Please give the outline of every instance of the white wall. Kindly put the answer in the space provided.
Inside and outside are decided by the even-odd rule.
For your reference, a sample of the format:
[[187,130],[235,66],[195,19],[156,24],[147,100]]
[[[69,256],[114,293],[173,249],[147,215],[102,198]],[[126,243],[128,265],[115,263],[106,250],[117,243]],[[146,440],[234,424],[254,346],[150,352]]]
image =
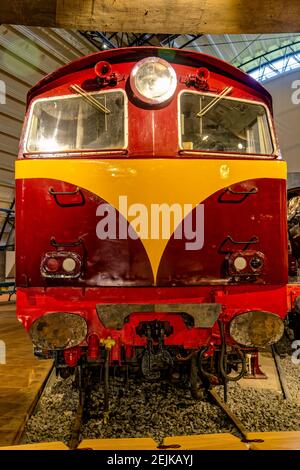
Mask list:
[[[271,93],[273,99],[275,122],[279,142],[283,157],[287,160],[289,176],[290,181],[299,178],[299,184],[300,182],[300,104],[293,104],[292,99],[292,94],[296,91],[292,87],[292,83],[296,80],[300,80],[300,71],[298,70],[283,75],[264,84],[265,88]],[[300,93],[298,92],[298,98],[300,98]],[[294,173],[299,173],[299,175],[295,175]]]
[[[97,50],[97,49],[77,32],[45,28],[34,28],[12,25],[0,25],[0,207],[8,208],[14,196],[14,161],[17,155],[20,136],[25,110],[26,95],[29,89],[39,81],[42,77],[72,60],[76,59]],[[0,228],[2,222],[0,212]]]
[[[26,95],[29,89],[48,73],[69,62],[97,50],[97,49],[77,32],[44,28],[34,28],[12,25],[0,25],[0,208],[9,208],[14,197],[14,161],[17,155],[20,135],[25,111]],[[7,215],[0,211],[0,229]]]

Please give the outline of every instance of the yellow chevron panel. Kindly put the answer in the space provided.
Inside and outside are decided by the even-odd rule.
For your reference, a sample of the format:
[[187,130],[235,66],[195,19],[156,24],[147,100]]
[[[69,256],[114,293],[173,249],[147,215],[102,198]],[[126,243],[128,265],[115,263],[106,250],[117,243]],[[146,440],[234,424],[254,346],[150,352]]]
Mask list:
[[[45,159],[26,159],[16,161],[16,179],[33,178],[45,178],[63,181],[83,188],[97,195],[119,210],[125,218],[128,213],[119,207],[119,196],[127,196],[128,206],[137,203],[145,205],[150,213],[151,204],[192,204],[192,209],[212,194],[228,186],[242,181],[259,178],[286,179],[287,175],[286,162],[277,160],[258,160],[192,159],[165,159],[161,158],[153,159]],[[168,241],[162,238],[158,239],[141,238],[150,260],[155,280],[161,257]]]

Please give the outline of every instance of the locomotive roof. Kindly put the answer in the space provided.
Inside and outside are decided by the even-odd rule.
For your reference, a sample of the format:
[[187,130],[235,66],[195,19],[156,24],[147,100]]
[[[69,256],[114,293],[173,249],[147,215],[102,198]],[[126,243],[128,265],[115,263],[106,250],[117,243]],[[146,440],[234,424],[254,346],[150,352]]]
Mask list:
[[250,87],[258,92],[272,109],[272,98],[268,91],[258,82],[250,76],[239,69],[224,61],[215,57],[201,53],[188,50],[154,47],[150,46],[148,47],[136,47],[112,49],[97,52],[75,60],[47,75],[40,81],[29,91],[27,99],[28,103],[36,95],[43,92],[50,84],[65,75],[92,67],[98,62],[104,60],[114,63],[124,61],[139,60],[148,56],[159,56],[171,62],[182,63],[193,66],[201,66],[205,65],[209,66],[216,71]]

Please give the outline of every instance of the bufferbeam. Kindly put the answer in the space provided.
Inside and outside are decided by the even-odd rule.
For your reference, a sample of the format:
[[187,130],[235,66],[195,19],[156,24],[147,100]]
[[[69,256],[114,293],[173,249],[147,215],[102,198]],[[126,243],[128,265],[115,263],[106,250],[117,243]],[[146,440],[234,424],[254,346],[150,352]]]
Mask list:
[[56,27],[105,31],[111,32],[118,31],[138,33],[142,32],[161,33],[209,33],[214,34],[233,33],[258,33],[299,32],[300,16],[300,0],[289,0],[288,4],[280,0],[201,0],[106,0],[11,0],[0,2],[0,24],[19,24],[31,26]]

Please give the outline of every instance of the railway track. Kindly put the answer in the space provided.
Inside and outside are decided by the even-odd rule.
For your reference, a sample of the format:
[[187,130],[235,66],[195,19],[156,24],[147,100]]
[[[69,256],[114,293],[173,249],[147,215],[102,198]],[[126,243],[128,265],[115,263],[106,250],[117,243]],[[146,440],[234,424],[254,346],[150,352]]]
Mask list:
[[247,440],[247,436],[248,432],[246,428],[243,424],[241,420],[234,414],[230,408],[223,400],[214,388],[208,390],[208,394],[213,400],[223,411],[234,425],[242,436],[243,440]]
[[[208,394],[213,400],[220,409],[226,414],[229,419],[234,425],[240,434],[242,438],[242,442],[248,443],[249,442],[264,442],[260,439],[250,440],[248,438],[248,431],[242,422],[235,414],[230,408],[223,400],[214,388],[208,390]],[[79,405],[78,405],[75,418],[74,419],[70,438],[68,443],[68,447],[72,450],[76,449],[80,442],[80,436],[82,421],[84,415],[87,397],[86,396],[86,391],[82,391],[80,395]],[[158,449],[168,448],[161,443],[158,445]]]
[[73,421],[73,425],[71,431],[71,435],[68,443],[68,447],[72,450],[75,450],[80,442],[80,435],[82,420],[83,419],[86,406],[86,390],[82,390],[80,393],[79,402],[74,420]]
[[[72,422],[71,430],[67,445],[70,450],[75,450],[80,442],[80,433],[85,411],[87,407],[87,387],[80,389],[78,403],[74,418]],[[52,386],[55,380],[56,376],[54,366],[53,366],[48,376],[36,397],[35,401],[32,407],[30,412],[22,424],[18,434],[14,440],[14,444],[22,444],[28,420],[38,411],[40,402],[45,394]],[[53,440],[56,440],[54,435]]]
[[248,443],[260,443],[265,442],[261,439],[249,439],[248,436],[249,432],[240,419],[235,414],[214,389],[210,389],[208,392],[209,394],[215,402],[223,411],[234,425],[242,437],[241,441],[247,444]]
[[[80,393],[79,403],[76,412],[73,422],[70,438],[68,442],[68,446],[71,450],[75,450],[78,446],[80,442],[80,437],[82,422],[87,406],[87,392],[84,388]],[[208,390],[208,396],[212,398],[216,405],[226,414],[229,419],[234,425],[241,436],[243,442],[253,442],[253,440],[247,439],[248,431],[242,422],[234,413],[230,408],[224,401],[217,392],[214,388]],[[167,448],[161,442],[158,446],[158,449]],[[263,442],[260,440],[255,440],[255,442]]]
[[[98,412],[94,413],[95,407],[95,398],[91,398],[96,390],[90,388],[91,384],[89,381],[83,381],[84,386],[81,387],[78,401],[78,405],[72,416],[66,435],[67,442],[70,449],[76,449],[81,440],[82,435],[88,438],[90,429],[93,429],[90,424],[93,420],[98,419],[97,416]],[[214,403],[223,412],[223,416],[228,418],[236,430],[236,434],[241,438],[242,442],[248,443],[254,441],[248,439],[249,432],[253,432],[251,428],[247,429],[247,425],[244,424],[243,421],[221,397],[217,388],[212,388],[207,391],[207,400],[199,400],[208,403]],[[114,395],[111,396],[111,407],[112,405],[111,423],[106,421],[108,414],[105,404],[108,398],[102,393],[101,403],[99,409],[99,416],[104,416],[98,420],[101,431],[94,436],[92,430],[90,435],[94,438],[106,438],[111,436],[111,424],[113,427],[116,413],[116,406],[114,400],[118,398],[119,391],[126,394],[124,391],[124,385],[120,382],[114,383],[112,385],[115,390]],[[157,437],[155,440],[163,445],[165,439]],[[216,432],[212,427],[212,431],[208,425],[207,429],[208,433],[212,432]],[[45,387],[45,390],[51,384],[51,380],[49,380]],[[187,431],[185,435],[191,435],[195,433]],[[208,410],[208,414],[204,419],[209,419],[210,413]],[[194,405],[190,405],[190,399],[188,399],[188,407]],[[118,402],[117,403],[117,414],[119,413]],[[132,388],[130,393],[135,393]],[[137,382],[137,388],[141,387]],[[146,409],[148,405],[148,401],[146,401]],[[115,434],[115,438],[121,435]],[[120,415],[121,423],[123,418]],[[77,392],[74,397],[78,397]],[[53,435],[53,440],[55,440],[55,435]],[[161,429],[164,430],[163,424]],[[194,403],[198,403],[196,399]],[[170,429],[166,432],[170,433]],[[167,395],[165,400],[168,400]],[[284,398],[286,395],[282,394]],[[179,409],[179,416],[180,414],[180,407]],[[145,433],[150,432],[146,430]],[[89,408],[91,404],[93,406]]]
[[[241,435],[242,437],[242,441],[246,443],[251,442],[264,442],[259,439],[248,439],[249,432],[240,419],[235,414],[220,396],[213,387],[207,391],[209,395],[213,400],[223,411],[234,425]],[[278,353],[275,344],[271,348],[273,358],[276,369],[277,374],[280,385],[282,396],[284,400],[292,400],[291,394],[290,394],[286,380],[285,374],[283,368],[281,364],[280,357]]]
[[[207,390],[209,395],[213,400],[223,411],[234,425],[241,435],[243,442],[263,442],[260,440],[251,440],[246,437],[249,433],[247,429],[239,418],[230,408],[226,402],[221,398],[214,388]],[[284,400],[292,400],[288,387],[286,380],[285,374],[283,368],[281,364],[280,357],[278,353],[275,345],[271,346],[271,350],[281,390],[282,396]],[[227,396],[227,390],[226,393]]]
[[38,406],[40,401],[46,390],[51,384],[53,382],[55,375],[54,366],[52,366],[52,367],[43,383],[42,384],[37,393],[35,399],[31,405],[31,406],[27,414],[21,424],[15,436],[13,441],[13,445],[15,445],[19,444],[22,440],[26,426],[28,421],[35,412]]
[[287,384],[285,373],[282,366],[279,354],[278,353],[276,347],[276,345],[272,345],[271,350],[272,348],[272,354],[276,368],[277,374],[281,389],[282,393],[284,399],[292,401],[292,397]]

